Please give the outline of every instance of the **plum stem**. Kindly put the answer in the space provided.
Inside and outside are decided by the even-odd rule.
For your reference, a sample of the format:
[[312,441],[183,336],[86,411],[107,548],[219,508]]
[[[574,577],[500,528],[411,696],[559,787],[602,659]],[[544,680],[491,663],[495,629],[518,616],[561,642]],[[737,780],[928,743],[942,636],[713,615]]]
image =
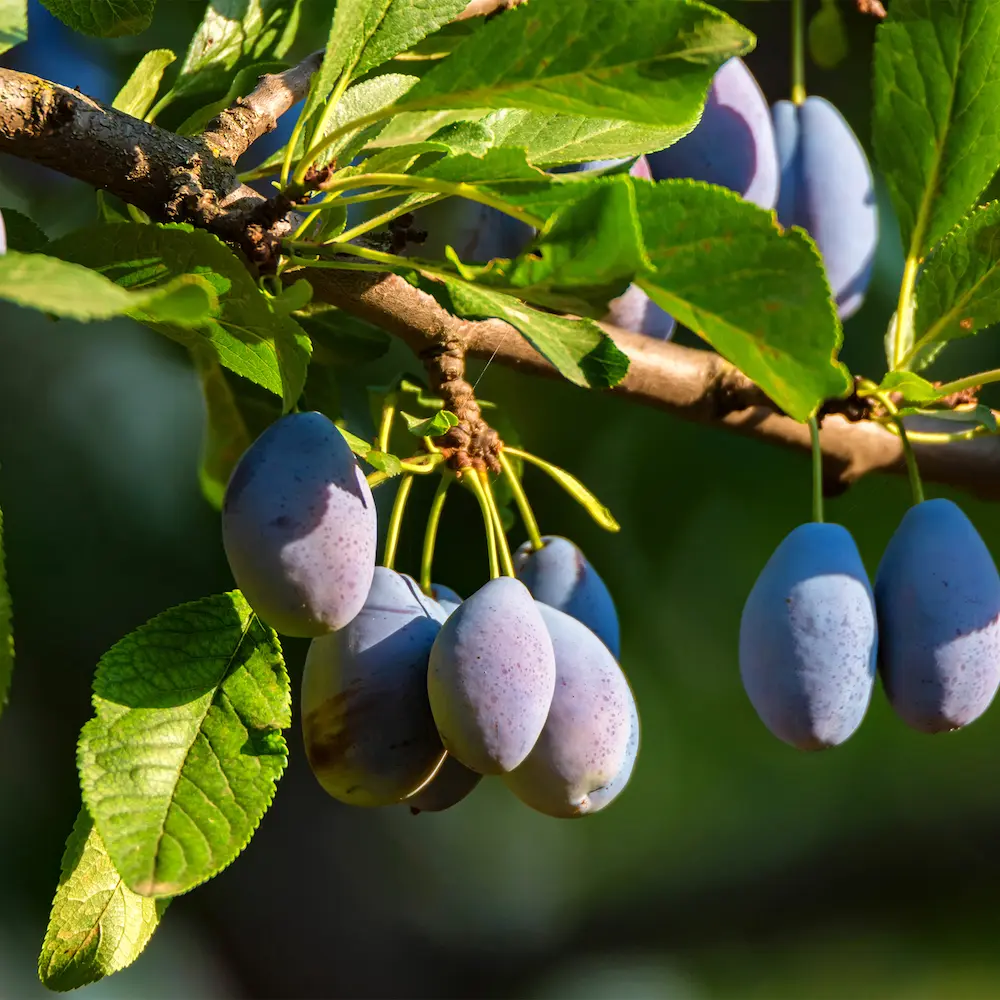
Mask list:
[[824,523],[823,480],[823,456],[820,439],[818,419],[814,416],[809,419],[810,432],[812,447],[812,500],[813,520],[818,523]]
[[388,569],[393,569],[405,508],[413,483],[413,474],[405,474],[401,481],[394,501],[386,536],[383,557],[383,565]]
[[377,447],[380,452],[387,453],[389,449],[389,442],[392,423],[396,410],[396,393],[389,393],[384,399],[380,423],[377,438]]
[[513,496],[533,550],[538,551],[544,546],[539,527],[526,493],[507,455],[502,450],[498,457],[503,471]]
[[497,544],[494,524],[482,484],[475,469],[470,469],[467,476],[463,476],[463,481],[467,481],[479,504],[483,519],[486,536],[491,579],[497,579],[501,575],[499,566]]
[[504,574],[511,577],[515,576],[509,545],[496,502],[491,483],[485,470],[481,468],[478,473],[486,501],[488,505],[497,543],[501,566]]
[[924,501],[924,494],[919,470],[909,437],[898,410],[888,393],[877,392],[872,394],[883,404],[893,421],[895,425],[900,438],[912,494],[914,506]]
[[439,524],[447,493],[453,480],[453,475],[445,471],[438,483],[432,501],[427,520],[422,553],[420,583],[422,589],[426,594],[431,595],[433,561]]
[[792,70],[791,99],[794,104],[798,106],[803,104],[806,98],[805,77],[805,40],[803,0],[792,0]]

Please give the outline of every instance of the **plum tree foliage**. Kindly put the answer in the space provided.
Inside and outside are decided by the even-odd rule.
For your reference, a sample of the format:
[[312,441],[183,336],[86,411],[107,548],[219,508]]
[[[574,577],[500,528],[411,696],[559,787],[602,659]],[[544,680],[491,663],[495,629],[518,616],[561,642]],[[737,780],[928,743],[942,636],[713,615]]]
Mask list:
[[[0,216],[0,300],[83,322],[127,315],[183,346],[204,389],[207,417],[200,483],[219,520],[236,589],[168,609],[123,638],[96,664],[93,718],[82,728],[78,759],[83,805],[68,841],[38,971],[50,990],[68,990],[121,970],[139,957],[171,900],[213,877],[241,853],[270,805],[289,754],[283,734],[298,717],[317,781],[341,803],[435,813],[455,807],[492,775],[534,810],[562,819],[600,812],[626,789],[644,740],[612,594],[573,541],[541,532],[528,498],[526,469],[545,471],[606,530],[619,530],[612,514],[573,474],[521,447],[511,421],[463,379],[469,332],[505,323],[522,361],[528,348],[577,386],[680,405],[691,382],[668,339],[680,325],[714,349],[682,355],[730,363],[774,418],[809,426],[813,455],[813,519],[791,528],[747,597],[735,659],[752,706],[778,738],[807,751],[838,746],[862,724],[879,670],[890,703],[906,724],[929,733],[966,726],[987,709],[1000,683],[1000,576],[976,529],[951,501],[925,500],[911,442],[939,449],[998,432],[995,417],[973,391],[1000,378],[995,370],[941,384],[920,375],[949,343],[1000,321],[998,205],[979,203],[1000,162],[1000,5],[992,0],[896,0],[875,34],[872,147],[903,237],[905,262],[881,380],[852,375],[839,357],[845,321],[864,301],[879,235],[872,170],[863,145],[831,102],[804,89],[806,33],[801,0],[793,0],[792,98],[769,107],[744,59],[757,41],[736,19],[699,0],[499,3],[488,17],[459,0],[331,0],[324,48],[298,63],[301,0],[250,0],[234,5],[210,3],[185,52],[147,51],[109,109],[85,103],[103,130],[74,130],[81,95],[55,83],[0,69],[0,149],[98,184],[93,224],[51,240],[29,217],[5,207]],[[873,591],[852,536],[823,519],[823,423],[832,413],[901,440],[915,501],[885,553]],[[449,490],[464,489],[481,509],[488,579],[466,599],[434,579],[433,562]],[[370,436],[328,388],[386,351],[393,335],[417,350],[427,378],[405,373],[366,392],[378,430]],[[43,0],[76,32],[110,38],[145,31],[156,0]],[[434,483],[419,571],[408,577],[393,566],[411,491]],[[844,52],[843,10],[825,1],[807,36],[815,62],[833,67]],[[7,701],[14,664],[12,609],[0,546],[0,709]],[[286,113],[295,123],[282,148],[246,170],[241,156]],[[311,639],[297,706],[277,633]],[[28,37],[23,4],[0,2],[0,53]],[[507,536],[517,514],[529,540],[512,555]],[[915,430],[910,417],[937,420],[938,431]]]

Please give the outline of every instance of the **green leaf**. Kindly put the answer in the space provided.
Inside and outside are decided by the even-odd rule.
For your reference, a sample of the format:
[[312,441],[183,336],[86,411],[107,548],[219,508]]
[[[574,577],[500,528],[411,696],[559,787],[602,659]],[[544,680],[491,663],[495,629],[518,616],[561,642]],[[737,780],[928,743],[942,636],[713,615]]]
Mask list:
[[407,424],[407,430],[416,437],[437,437],[446,433],[450,428],[458,425],[459,421],[457,416],[450,411],[442,409],[429,418],[422,418],[400,411],[400,415]]
[[909,257],[918,260],[965,215],[1000,165],[1000,131],[996,127],[996,110],[1000,102],[1000,6],[991,0],[893,0],[887,20],[876,30],[874,98],[874,145],[900,224],[904,247]]
[[286,315],[305,308],[313,298],[313,288],[309,281],[303,278],[298,278],[293,284],[282,286],[281,293],[271,299],[272,309],[279,315]]
[[930,256],[919,278],[915,319],[915,342],[903,360],[905,366],[935,346],[942,346],[949,341],[969,336],[1000,321],[1000,202],[994,202],[976,210],[947,235]]
[[206,417],[199,471],[199,480],[203,495],[215,509],[221,510],[225,492],[232,471],[239,459],[252,443],[253,439],[235,393],[214,353],[205,347],[197,346],[190,351],[202,386]]
[[618,384],[628,371],[628,359],[599,325],[588,319],[570,319],[534,309],[510,295],[455,278],[422,282],[421,287],[432,295],[449,311],[464,318],[474,319],[499,318],[511,324],[570,381],[581,386],[596,388],[608,388]]
[[61,865],[61,873],[38,963],[39,979],[49,990],[63,992],[87,985],[128,966],[138,958],[148,943],[169,903],[169,899],[150,899],[135,893],[126,886],[111,860],[87,810],[82,808],[67,841]]
[[227,91],[234,75],[249,64],[282,59],[293,42],[300,0],[212,0],[207,5],[204,17],[191,41],[172,93],[175,97],[215,92],[220,96]]
[[753,35],[725,14],[690,0],[631,0],[627,3],[572,3],[544,0],[516,7],[472,34],[447,58],[430,70],[400,103],[397,110],[511,108],[630,121],[653,126],[693,126],[699,118],[710,80],[718,67],[730,57],[746,54],[754,45]]
[[27,0],[0,0],[0,55],[27,40],[28,33],[27,10]]
[[363,457],[365,461],[375,469],[390,477],[398,475],[402,473],[402,465],[399,458],[395,455],[369,448]]
[[44,6],[54,15],[75,31],[88,35],[104,37],[116,37],[139,34],[150,25],[157,0],[41,0]]
[[22,306],[81,321],[107,319],[113,316],[139,313],[153,321],[193,326],[206,321],[216,304],[214,293],[207,283],[195,275],[183,274],[156,286],[134,291],[124,289],[94,270],[56,257],[36,253],[26,254],[11,251],[0,257],[0,298]]
[[49,245],[51,252],[65,259],[85,262],[124,288],[140,289],[176,274],[195,274],[211,284],[218,296],[218,309],[193,330],[172,325],[168,320],[152,321],[154,328],[187,347],[203,342],[211,346],[223,366],[282,397],[287,411],[296,403],[305,382],[311,347],[307,335],[291,317],[276,313],[267,297],[260,291],[241,259],[211,233],[184,225],[145,225],[132,223],[96,226],[74,232]]
[[14,663],[14,647],[12,617],[13,615],[11,599],[6,579],[3,540],[3,515],[0,509],[0,713],[8,701]]
[[158,92],[163,75],[167,67],[176,60],[175,54],[169,49],[159,49],[147,52],[136,67],[128,80],[118,93],[113,103],[113,107],[137,118],[143,118],[152,106]]
[[493,131],[495,146],[511,146],[525,149],[528,161],[537,166],[548,167],[588,161],[629,157],[666,148],[685,136],[691,129],[691,125],[653,127],[620,120],[598,119],[581,116],[533,112],[520,109],[502,109],[491,113],[480,123]]
[[257,619],[239,590],[168,609],[117,643],[99,662],[94,681],[95,717],[82,728],[78,759],[83,797],[112,861],[128,887],[144,896],[173,896],[187,891],[223,870],[244,849],[271,802],[288,757],[282,730],[291,725],[290,686],[277,636]]
[[849,48],[848,39],[842,13],[835,0],[823,0],[822,6],[810,20],[808,30],[809,51],[814,62],[822,68],[833,69],[846,58]]
[[637,281],[656,303],[698,334],[760,386],[788,414],[799,421],[809,418],[827,398],[844,396],[852,386],[846,369],[836,360],[842,337],[819,254],[810,238],[801,229],[779,230],[771,214],[719,187],[688,181],[649,182],[633,180],[644,243],[656,272]]
[[253,91],[262,75],[278,73],[287,68],[284,61],[269,60],[248,65],[235,74],[226,93],[220,98],[201,107],[181,123],[176,130],[179,134],[194,135],[204,131],[213,118],[231,105],[240,97],[244,97]]
[[[361,458],[366,459],[373,451],[372,445],[368,442],[354,434],[342,426],[342,422],[337,422],[337,426],[346,441],[354,454]],[[374,452],[378,462],[384,454],[380,452]],[[395,456],[386,456],[390,458]]]
[[345,70],[355,79],[411,46],[453,19],[466,6],[463,0],[338,0],[335,10],[322,66],[313,83],[304,111],[306,119],[318,119],[337,81]]
[[306,311],[295,314],[297,319],[313,341],[313,361],[319,365],[349,365],[360,364],[375,360],[387,352],[392,340],[385,331],[375,326],[325,303],[314,303]]
[[887,393],[900,392],[905,400],[918,403],[932,401],[940,396],[938,389],[932,384],[918,375],[905,371],[894,371],[886,374],[879,386],[879,391]]
[[415,172],[415,176],[425,177],[443,181],[481,186],[508,181],[526,181],[550,184],[551,180],[545,172],[529,164],[523,150],[510,148],[487,149],[483,155],[461,153],[444,157]]
[[28,253],[32,253],[42,250],[48,242],[48,237],[40,227],[26,215],[16,210],[0,205],[0,223],[5,229],[8,249]]

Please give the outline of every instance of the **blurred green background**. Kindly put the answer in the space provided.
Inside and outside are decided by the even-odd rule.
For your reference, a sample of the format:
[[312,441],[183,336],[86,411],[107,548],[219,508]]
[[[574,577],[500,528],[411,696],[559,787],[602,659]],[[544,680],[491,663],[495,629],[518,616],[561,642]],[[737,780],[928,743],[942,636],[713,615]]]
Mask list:
[[[293,757],[274,804],[239,863],[177,901],[143,957],[129,970],[81,992],[88,997],[283,998],[518,997],[527,1000],[749,1000],[753,998],[968,998],[1000,996],[1000,954],[994,944],[1000,866],[999,709],[960,733],[929,738],[907,730],[889,711],[879,690],[861,731],[835,752],[803,755],[779,742],[758,722],[739,683],[735,643],[742,602],[775,544],[810,514],[808,459],[561,384],[522,379],[494,364],[483,375],[479,392],[507,406],[527,446],[581,476],[620,518],[621,533],[606,535],[539,473],[526,480],[544,531],[574,537],[612,588],[622,617],[624,663],[637,693],[644,728],[640,759],[629,789],[610,810],[580,823],[558,822],[533,813],[491,781],[449,813],[412,817],[406,809],[352,810],[327,798],[309,772],[297,727],[288,734]],[[11,705],[0,722],[0,999],[42,997],[34,970],[63,846],[79,804],[74,755],[78,729],[90,716],[90,681],[95,662],[114,641],[167,606],[231,588],[216,516],[200,496],[196,473],[204,417],[198,384],[183,352],[131,322],[79,325],[0,306],[0,482],[18,656]],[[4,60],[109,100],[146,48],[183,45],[203,9],[195,0],[162,0],[155,26],[139,38],[97,43],[69,36],[31,0],[32,42]],[[846,328],[845,360],[857,372],[877,377],[902,261],[896,229],[881,187],[883,238],[869,300]],[[26,210],[54,236],[94,218],[94,196],[78,184],[0,157],[0,203]],[[809,69],[809,90],[834,100],[869,146],[870,58],[875,24],[844,3],[851,54],[836,70]],[[829,515],[852,529],[871,572],[908,501],[904,480],[874,477],[829,503]],[[451,499],[434,575],[467,595],[483,581],[486,568],[478,511],[465,493]],[[733,1],[725,6],[760,35],[748,61],[771,101],[788,93],[788,4]],[[987,334],[950,348],[935,371],[948,377],[998,365],[996,342]],[[419,489],[404,532],[399,568],[415,572],[429,488]],[[1000,525],[992,507],[955,494],[995,552],[1000,548]],[[374,384],[415,363],[401,348],[358,376]],[[304,643],[285,643],[294,683],[300,674]]]

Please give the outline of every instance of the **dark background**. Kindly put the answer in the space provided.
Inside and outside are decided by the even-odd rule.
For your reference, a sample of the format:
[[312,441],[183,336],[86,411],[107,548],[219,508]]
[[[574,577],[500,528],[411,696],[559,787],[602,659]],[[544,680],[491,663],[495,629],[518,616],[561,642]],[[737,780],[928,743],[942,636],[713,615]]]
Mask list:
[[[742,601],[775,544],[810,514],[808,460],[564,384],[524,380],[492,365],[479,384],[482,395],[508,405],[527,446],[581,476],[622,521],[620,535],[605,534],[541,475],[526,475],[543,531],[571,535],[585,550],[616,596],[623,622],[623,663],[637,692],[644,729],[639,763],[628,791],[604,814],[573,824],[536,815],[491,781],[450,813],[412,817],[406,809],[352,810],[326,797],[305,764],[298,727],[290,731],[291,762],[273,806],[239,863],[172,905],[160,930],[135,967],[83,992],[98,997],[515,997],[536,1000],[868,997],[901,1000],[1000,996],[1000,955],[995,945],[1000,868],[999,710],[957,734],[929,737],[911,732],[891,714],[879,689],[863,727],[845,746],[822,754],[799,754],[770,735],[755,716],[739,683],[735,642]],[[80,325],[0,306],[0,487],[18,649],[12,701],[0,724],[0,999],[41,997],[34,971],[64,842],[79,805],[74,753],[78,729],[91,716],[90,681],[96,660],[119,637],[170,605],[231,588],[215,514],[201,498],[196,477],[203,414],[198,385],[183,352],[131,321]],[[192,0],[162,0],[155,27],[139,38],[92,43],[66,33],[32,0],[32,41],[4,60],[109,100],[146,48],[184,45],[203,8]],[[877,378],[903,257],[881,185],[883,238],[869,300],[846,327],[845,359],[854,370]],[[54,236],[94,218],[94,198],[87,188],[0,157],[0,203],[26,210]],[[854,534],[871,572],[909,500],[904,480],[872,477],[827,506]],[[834,100],[869,146],[872,22],[847,8],[851,56],[834,71],[808,70],[809,89]],[[479,512],[464,494],[450,501],[435,576],[466,594],[485,580]],[[760,35],[749,61],[771,101],[788,92],[788,4],[728,3],[727,7]],[[935,371],[945,377],[997,366],[996,343],[988,333],[952,348]],[[401,548],[400,567],[414,572],[429,488],[419,488]],[[955,494],[995,551],[1000,541],[995,508]],[[362,374],[372,384],[413,363],[401,348]],[[285,651],[296,686],[305,644],[288,640]]]

